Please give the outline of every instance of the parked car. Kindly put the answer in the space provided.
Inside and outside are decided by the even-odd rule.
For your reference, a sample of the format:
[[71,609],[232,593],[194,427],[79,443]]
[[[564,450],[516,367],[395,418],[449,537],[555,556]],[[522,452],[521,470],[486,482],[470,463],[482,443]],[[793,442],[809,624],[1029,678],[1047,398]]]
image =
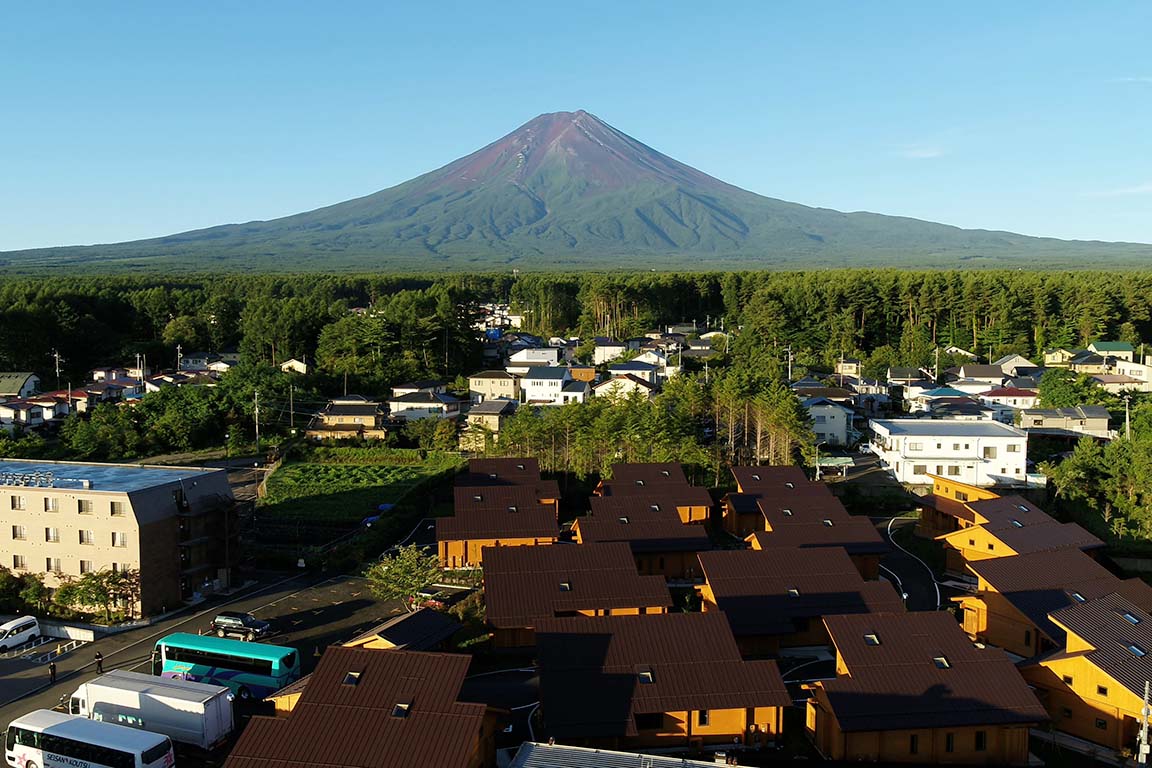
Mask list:
[[0,652],[10,650],[35,640],[40,634],[38,620],[32,616],[25,616],[0,624]]
[[218,637],[237,637],[247,640],[253,640],[267,636],[272,633],[272,626],[269,622],[256,618],[250,614],[237,612],[221,612],[213,620],[210,625],[210,631],[214,632]]

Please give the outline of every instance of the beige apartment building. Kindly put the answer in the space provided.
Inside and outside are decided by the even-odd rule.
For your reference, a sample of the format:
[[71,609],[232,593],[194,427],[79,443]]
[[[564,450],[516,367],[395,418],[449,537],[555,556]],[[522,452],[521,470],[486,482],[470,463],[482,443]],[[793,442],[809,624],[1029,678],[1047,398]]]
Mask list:
[[520,401],[521,392],[520,377],[514,373],[498,370],[489,370],[474,374],[469,377],[470,398],[474,404],[499,399]]
[[59,586],[62,578],[78,577],[91,571],[133,569],[140,571],[140,600],[134,611],[147,616],[175,606],[195,593],[226,586],[237,557],[236,505],[225,470],[68,462],[46,462],[0,459],[0,564],[16,573],[43,573],[47,587]]

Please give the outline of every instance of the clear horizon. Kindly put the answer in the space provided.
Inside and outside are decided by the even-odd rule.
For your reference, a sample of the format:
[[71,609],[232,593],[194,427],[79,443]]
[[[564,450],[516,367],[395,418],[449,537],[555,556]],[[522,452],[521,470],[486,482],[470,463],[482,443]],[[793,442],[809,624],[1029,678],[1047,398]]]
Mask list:
[[0,8],[0,39],[8,64],[0,78],[10,112],[0,128],[5,154],[4,184],[0,185],[0,250],[128,241],[227,223],[276,218],[372,193],[434,170],[501,137],[542,112],[586,110],[666,155],[751,192],[813,206],[905,216],[964,227],[1070,239],[1152,242],[1152,61],[1146,41],[1152,6],[1136,2],[1101,2],[1082,9],[1029,2],[941,8],[902,3],[868,7],[848,2],[731,4],[721,14],[679,3],[587,3],[576,9],[507,2],[496,8],[448,1],[433,8],[389,8],[360,1],[325,10],[298,1],[260,7],[164,7],[129,2],[112,8],[60,2]]

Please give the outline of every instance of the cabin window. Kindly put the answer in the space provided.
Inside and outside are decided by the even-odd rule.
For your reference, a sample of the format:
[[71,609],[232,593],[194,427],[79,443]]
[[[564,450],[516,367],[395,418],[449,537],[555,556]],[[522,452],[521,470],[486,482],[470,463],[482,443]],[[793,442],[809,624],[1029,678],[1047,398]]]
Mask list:
[[710,716],[708,710],[699,710],[697,713],[697,725],[704,727],[708,726],[710,722]]
[[909,754],[913,755],[918,754],[919,739],[917,734],[911,734],[909,738]]
[[1024,633],[1024,643],[1027,647],[1031,648],[1032,640],[1031,629],[1026,629]]
[[1097,684],[1096,691],[1098,695],[1106,697],[1108,694],[1108,689],[1106,686],[1098,685]]
[[633,716],[637,731],[651,731],[658,730],[663,727],[663,713],[638,713]]
[[1101,718],[1095,718],[1095,728],[1102,730],[1107,730],[1107,721]]
[[1074,681],[1073,677],[1069,675],[1063,675],[1062,678],[1063,683],[1069,686],[1072,686]]
[[980,752],[986,751],[987,747],[987,731],[975,731],[975,743],[974,745],[975,751]]
[[945,736],[945,752],[950,753],[954,752],[955,742],[955,733],[947,733]]

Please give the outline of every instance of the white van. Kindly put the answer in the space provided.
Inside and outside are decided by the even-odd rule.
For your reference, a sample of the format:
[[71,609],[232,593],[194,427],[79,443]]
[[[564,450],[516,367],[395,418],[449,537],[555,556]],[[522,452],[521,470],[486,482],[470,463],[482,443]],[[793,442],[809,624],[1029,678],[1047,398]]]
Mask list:
[[40,631],[38,620],[32,616],[25,616],[0,624],[0,653],[25,644],[39,637]]

